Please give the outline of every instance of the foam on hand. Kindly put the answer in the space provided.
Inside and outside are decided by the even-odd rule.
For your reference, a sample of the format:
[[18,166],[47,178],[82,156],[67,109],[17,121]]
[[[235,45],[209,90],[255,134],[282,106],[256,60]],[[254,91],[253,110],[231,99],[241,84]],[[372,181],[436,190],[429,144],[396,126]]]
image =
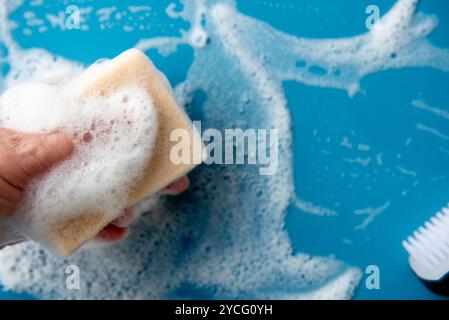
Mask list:
[[56,253],[61,252],[55,240],[55,233],[73,233],[72,237],[77,238],[77,231],[70,228],[71,222],[80,219],[100,219],[105,224],[119,216],[127,205],[129,194],[141,175],[151,156],[157,132],[157,115],[150,95],[145,89],[136,85],[122,86],[103,96],[99,94],[83,95],[83,84],[87,82],[86,74],[90,77],[98,76],[102,69],[96,66],[91,68],[83,75],[62,87],[37,82],[18,85],[7,91],[0,99],[0,123],[1,127],[29,133],[40,133],[58,130],[72,136],[76,147],[73,154],[69,159],[58,164],[46,173],[32,180],[25,192],[24,198],[16,208],[10,223],[31,239],[42,243]]

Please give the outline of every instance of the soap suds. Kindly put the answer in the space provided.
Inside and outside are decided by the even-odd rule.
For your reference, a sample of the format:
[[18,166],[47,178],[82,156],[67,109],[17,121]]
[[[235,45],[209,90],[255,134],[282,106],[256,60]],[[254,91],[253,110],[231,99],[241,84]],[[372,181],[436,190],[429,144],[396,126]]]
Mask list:
[[8,12],[12,12],[23,3],[19,0],[9,0],[0,4],[0,45],[4,46],[6,54],[0,56],[0,66],[4,66],[9,72],[0,76],[0,91],[2,91],[24,81],[45,81],[49,79],[56,79],[60,78],[64,79],[68,75],[74,75],[79,73],[82,69],[81,64],[72,62],[60,57],[51,54],[47,51],[39,48],[22,50],[12,38],[11,33],[11,24],[8,20]]
[[[144,50],[156,49],[165,56],[175,51],[180,43],[194,47],[194,61],[184,82],[175,88],[176,99],[186,106],[200,89],[208,97],[202,104],[203,126],[221,129],[237,126],[243,128],[279,128],[279,167],[276,176],[258,176],[258,166],[203,166],[192,174],[192,188],[179,199],[155,198],[138,207],[147,212],[135,226],[130,237],[118,245],[100,249],[82,250],[67,259],[56,259],[30,242],[0,250],[0,280],[7,288],[29,292],[43,298],[191,298],[196,293],[209,298],[328,298],[339,299],[351,297],[361,276],[361,271],[331,257],[315,257],[299,252],[294,253],[284,226],[286,213],[294,198],[291,122],[282,86],[282,82],[290,80],[313,86],[342,89],[353,95],[359,91],[360,81],[366,75],[388,69],[419,66],[449,71],[449,51],[437,48],[425,39],[436,26],[436,17],[414,14],[417,2],[412,0],[400,0],[369,33],[352,38],[327,40],[298,38],[278,31],[267,24],[240,14],[232,1],[183,1],[183,8],[179,13],[173,5],[167,11],[172,18],[190,21],[193,28],[182,31],[181,37],[160,37],[140,40],[135,46]],[[82,271],[81,290],[66,290],[63,286],[65,279],[64,269],[69,264],[78,265]],[[357,212],[373,217],[382,211],[365,210]],[[228,111],[231,106],[246,115],[242,117]],[[310,71],[313,65],[327,72],[318,74]],[[0,28],[5,31],[6,17],[5,10]],[[28,52],[17,48],[16,56]],[[210,74],[223,76],[210,81]],[[62,59],[61,64],[74,65]],[[237,79],[238,85],[228,79]]]
[[368,216],[363,220],[363,222],[355,227],[356,230],[366,229],[366,227],[374,221],[374,219],[390,207],[391,204],[389,200],[387,202],[380,206],[375,208],[369,207],[362,209],[358,209],[354,211],[355,216],[356,215],[364,215]]
[[338,212],[332,209],[320,207],[310,202],[305,201],[298,198],[295,198],[294,202],[293,202],[296,207],[300,210],[314,215],[321,216],[338,216]]
[[[95,9],[89,1],[81,1],[69,3],[61,1],[50,1],[46,3],[42,1],[38,1],[30,3],[32,8],[44,7],[45,10],[37,10],[33,12],[28,11],[24,16],[24,26],[19,26],[25,36],[31,36],[37,33],[44,33],[51,30],[56,30],[65,31],[70,30],[66,24],[68,16],[67,11],[68,6],[73,6],[70,11],[71,14],[79,14],[79,24],[76,29],[83,32],[98,29],[103,31],[121,29],[125,31],[149,31],[156,28],[164,33],[168,33],[172,32],[174,28],[174,24],[164,24],[159,22],[158,10],[146,5],[132,5],[126,6],[121,3],[112,6]],[[160,6],[160,2],[154,6]]]
[[449,112],[448,112],[445,110],[435,107],[428,105],[428,104],[421,100],[413,100],[412,102],[412,106],[413,106],[416,108],[424,110],[432,113],[447,120],[449,120]]
[[[341,39],[314,39],[298,38],[278,31],[267,24],[237,13],[231,4],[218,4],[212,7],[212,17],[221,22],[217,30],[226,28],[230,32],[224,36],[228,43],[233,41],[233,35],[237,35],[240,43],[244,43],[246,47],[253,48],[259,47],[261,43],[274,43],[277,45],[265,46],[262,57],[257,57],[267,65],[276,79],[291,80],[313,86],[346,89],[351,96],[359,92],[360,80],[369,74],[389,69],[395,69],[407,67],[431,67],[444,71],[449,71],[449,51],[435,47],[425,38],[438,24],[436,17],[419,14],[415,15],[417,0],[399,0],[394,6],[375,26],[372,30],[364,35]],[[140,49],[151,49],[155,44],[151,41],[139,41],[138,45]],[[309,66],[317,66],[326,71],[323,75],[310,72]],[[305,61],[305,67],[297,67],[297,61]],[[239,53],[240,49],[235,49],[234,55]]]
[[396,166],[396,169],[399,170],[402,174],[414,177],[418,176],[416,175],[418,174],[414,171],[398,166]]
[[342,141],[341,141],[340,145],[346,148],[351,149],[353,146],[352,145],[349,141],[348,137],[343,137]]
[[[3,128],[32,133],[52,132],[58,130],[73,138],[76,149],[70,158],[54,167],[51,171],[32,180],[27,187],[24,197],[14,211],[10,223],[26,236],[43,244],[56,253],[58,252],[54,239],[48,236],[53,233],[51,228],[59,222],[78,217],[88,213],[102,213],[111,221],[119,216],[125,208],[131,189],[138,180],[150,158],[157,131],[157,122],[156,113],[151,98],[144,88],[136,86],[123,87],[103,97],[85,96],[80,97],[76,92],[82,90],[75,80],[61,87],[43,83],[24,83],[7,90],[0,98],[0,120]],[[124,95],[128,97],[127,101],[123,102]],[[84,81],[90,81],[84,76]]]
[[371,158],[369,157],[365,158],[359,157],[357,157],[353,159],[351,158],[343,158],[342,160],[350,164],[356,164],[364,167],[368,166],[371,162]]
[[366,152],[370,151],[371,147],[368,145],[363,144],[359,144],[358,146],[358,150],[361,151]]
[[429,133],[443,140],[449,140],[449,136],[448,135],[443,133],[438,129],[431,127],[428,126],[421,123],[418,123],[416,126],[417,129],[421,131]]

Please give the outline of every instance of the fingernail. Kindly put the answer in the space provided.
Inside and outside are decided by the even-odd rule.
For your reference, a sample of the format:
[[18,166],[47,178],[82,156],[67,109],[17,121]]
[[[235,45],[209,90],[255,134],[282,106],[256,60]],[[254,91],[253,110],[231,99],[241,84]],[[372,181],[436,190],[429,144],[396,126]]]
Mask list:
[[133,222],[135,217],[133,211],[130,209],[125,209],[122,215],[120,216],[116,219],[111,222],[111,224],[117,226],[117,227],[121,227],[123,228],[128,226]]
[[187,176],[184,176],[172,183],[168,186],[164,188],[161,192],[163,194],[175,196],[180,194],[187,190],[190,184],[190,181]]

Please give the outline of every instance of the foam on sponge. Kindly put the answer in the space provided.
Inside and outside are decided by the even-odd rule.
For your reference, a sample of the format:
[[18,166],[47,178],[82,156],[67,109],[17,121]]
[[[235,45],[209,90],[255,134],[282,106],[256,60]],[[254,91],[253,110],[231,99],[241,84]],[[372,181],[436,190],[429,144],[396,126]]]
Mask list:
[[98,81],[110,61],[88,69],[84,74],[62,87],[43,83],[25,83],[9,89],[0,99],[0,126],[24,132],[39,133],[57,130],[72,136],[76,147],[73,155],[44,174],[32,180],[25,191],[24,198],[16,208],[10,223],[31,239],[44,244],[55,253],[67,254],[87,240],[86,235],[92,236],[105,225],[121,214],[128,204],[131,192],[140,179],[151,158],[158,130],[157,113],[151,96],[144,86],[133,83],[112,86],[112,90],[88,91],[86,85]]

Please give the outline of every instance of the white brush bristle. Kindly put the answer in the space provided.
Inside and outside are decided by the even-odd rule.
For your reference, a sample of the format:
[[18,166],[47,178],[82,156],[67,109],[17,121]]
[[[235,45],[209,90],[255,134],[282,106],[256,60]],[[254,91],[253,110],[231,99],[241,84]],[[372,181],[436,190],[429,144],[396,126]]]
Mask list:
[[449,208],[445,207],[434,216],[427,221],[424,225],[417,230],[402,243],[404,247],[417,265],[424,270],[431,270],[437,267],[449,259]]

